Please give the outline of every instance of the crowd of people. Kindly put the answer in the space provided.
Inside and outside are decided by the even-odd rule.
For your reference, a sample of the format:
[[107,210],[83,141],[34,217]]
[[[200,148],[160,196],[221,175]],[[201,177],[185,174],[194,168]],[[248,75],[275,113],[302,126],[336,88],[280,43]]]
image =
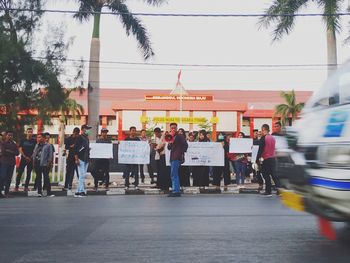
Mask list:
[[[276,122],[274,126],[275,132],[271,135],[269,125],[263,124],[261,131],[253,130],[253,145],[260,145],[256,160],[251,160],[251,154],[246,153],[233,153],[229,151],[231,134],[219,133],[215,141],[221,142],[224,152],[224,166],[183,166],[185,153],[188,147],[188,142],[210,142],[208,134],[205,130],[201,130],[197,133],[193,132],[186,134],[185,129],[178,129],[177,123],[171,123],[169,132],[163,131],[158,127],[154,129],[154,136],[152,140],[146,136],[146,130],[141,130],[139,138],[135,126],[130,127],[126,141],[147,141],[151,148],[151,156],[156,164],[156,176],[151,163],[147,166],[152,185],[166,192],[171,188],[170,197],[181,197],[181,188],[191,186],[191,181],[193,186],[203,188],[207,187],[211,184],[219,190],[223,179],[224,191],[232,184],[236,184],[238,188],[244,188],[246,178],[253,174],[253,182],[257,182],[263,195],[271,196],[272,187],[271,178],[278,189],[279,181],[274,172],[275,168],[275,136],[283,135],[281,122]],[[50,133],[40,133],[34,140],[32,128],[27,128],[26,137],[17,145],[13,140],[13,131],[1,132],[0,149],[0,198],[10,197],[9,192],[16,161],[16,156],[20,155],[20,161],[18,167],[14,192],[18,192],[22,176],[26,167],[26,176],[24,184],[24,192],[29,191],[29,183],[33,169],[36,175],[33,189],[41,198],[44,189],[46,196],[54,196],[51,190],[50,173],[53,162],[55,149],[49,141]],[[72,135],[65,139],[66,169],[65,185],[62,190],[67,191],[72,189],[74,175],[77,174],[78,184],[74,197],[82,197],[86,196],[85,180],[89,165],[91,174],[94,178],[94,190],[97,190],[101,180],[108,191],[110,181],[109,169],[110,165],[110,159],[90,159],[90,146],[88,137],[91,127],[87,125],[82,125],[80,130],[78,127],[74,128]],[[123,177],[125,181],[125,189],[128,190],[130,186],[130,176],[134,179],[134,190],[139,188],[139,173],[143,184],[145,179],[144,165],[132,164],[125,164],[124,168]],[[103,128],[100,136],[96,143],[111,143],[107,129]],[[166,166],[166,146],[170,152],[170,166]],[[245,138],[244,132],[238,132],[237,138]],[[265,191],[262,190],[265,181]]]

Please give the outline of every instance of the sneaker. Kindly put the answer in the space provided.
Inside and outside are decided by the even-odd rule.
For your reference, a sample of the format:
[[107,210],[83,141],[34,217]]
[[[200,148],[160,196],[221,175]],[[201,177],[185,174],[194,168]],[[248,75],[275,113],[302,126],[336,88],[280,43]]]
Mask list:
[[79,197],[86,197],[87,196],[85,192],[81,192],[83,193],[80,193]]
[[42,194],[37,194],[37,197],[42,197]]
[[55,195],[54,194],[51,194],[47,195],[47,197],[55,197]]
[[263,196],[268,197],[272,197],[272,195],[273,194],[264,192],[260,194]]
[[136,185],[134,189],[136,190],[139,190],[139,187],[137,186]]
[[129,190],[129,187],[125,187],[124,190]]
[[68,191],[68,188],[62,188],[62,191]]
[[82,193],[76,192],[74,195],[74,197],[80,197],[80,194]]

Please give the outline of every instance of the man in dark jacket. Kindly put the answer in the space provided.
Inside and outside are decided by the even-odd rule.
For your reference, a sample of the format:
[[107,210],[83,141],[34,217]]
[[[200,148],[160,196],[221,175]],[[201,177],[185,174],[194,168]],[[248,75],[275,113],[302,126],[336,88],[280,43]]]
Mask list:
[[180,197],[181,195],[180,191],[179,172],[179,168],[181,164],[184,160],[184,154],[187,150],[188,146],[185,136],[179,135],[177,135],[177,124],[175,123],[171,123],[170,126],[170,132],[174,138],[173,141],[168,144],[168,148],[170,151],[171,176],[172,184],[172,192],[167,196],[172,197]]
[[[19,153],[18,148],[16,144],[13,140],[13,132],[11,131],[7,131],[6,134],[5,139],[1,145],[1,158],[0,163],[1,161],[0,182],[0,189],[3,189],[5,186],[5,197],[9,197],[8,195],[14,169],[16,162],[16,156],[20,154]],[[1,192],[0,193],[0,197],[4,197]]]
[[88,135],[89,135],[91,127],[87,125],[82,125],[81,128],[81,134],[77,139],[74,148],[75,156],[75,162],[78,168],[79,174],[79,179],[78,188],[75,194],[75,197],[84,197],[86,196],[85,191],[85,180],[89,163],[90,157],[90,147]]
[[[95,166],[92,172],[94,177],[94,190],[97,191],[98,187],[98,182],[100,178],[104,183],[105,181],[105,189],[109,191],[109,185],[110,177],[109,172],[110,164],[110,160],[108,159],[96,159],[95,162]],[[108,138],[108,129],[102,127],[101,132],[101,138],[97,139],[96,143],[106,143],[111,144],[112,142],[110,138]]]
[[65,140],[65,151],[69,150],[68,151],[68,155],[66,161],[66,169],[65,184],[63,189],[64,191],[71,190],[72,188],[72,184],[75,171],[78,174],[77,166],[76,165],[74,156],[75,156],[74,148],[76,141],[79,136],[80,130],[78,127],[74,127],[73,134]]

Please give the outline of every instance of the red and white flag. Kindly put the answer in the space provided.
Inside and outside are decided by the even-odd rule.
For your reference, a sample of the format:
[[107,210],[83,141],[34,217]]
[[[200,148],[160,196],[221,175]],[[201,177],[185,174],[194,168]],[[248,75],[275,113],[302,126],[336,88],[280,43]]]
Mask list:
[[182,70],[180,70],[178,74],[178,77],[177,84],[181,83],[180,82]]

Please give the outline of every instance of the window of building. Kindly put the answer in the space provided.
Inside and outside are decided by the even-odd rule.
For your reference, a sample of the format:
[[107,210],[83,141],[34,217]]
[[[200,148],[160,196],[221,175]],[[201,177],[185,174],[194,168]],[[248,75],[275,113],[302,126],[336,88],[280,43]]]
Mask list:
[[107,126],[115,126],[117,125],[116,116],[107,116]]

